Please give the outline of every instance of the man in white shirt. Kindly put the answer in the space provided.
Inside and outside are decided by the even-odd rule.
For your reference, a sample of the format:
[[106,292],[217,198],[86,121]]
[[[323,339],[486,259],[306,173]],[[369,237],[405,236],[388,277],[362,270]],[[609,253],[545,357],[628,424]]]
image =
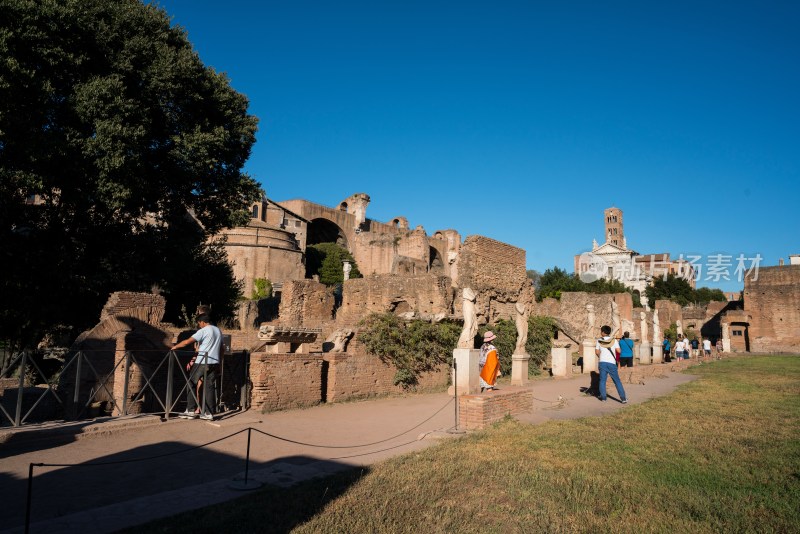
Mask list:
[[[171,350],[175,350],[193,343],[197,343],[197,353],[187,365],[187,370],[191,370],[189,378],[189,389],[187,393],[187,410],[179,417],[192,419],[200,418],[206,420],[213,420],[214,407],[216,403],[216,370],[220,360],[222,341],[221,330],[210,323],[210,317],[205,313],[196,318],[200,329],[190,337],[183,341],[174,345]],[[197,385],[201,381],[203,385],[202,397],[203,410],[201,414],[196,397]]]
[[703,340],[703,347],[704,355],[708,357],[712,356],[711,355],[711,343],[710,339],[706,338],[704,339]]
[[597,340],[595,352],[599,359],[599,392],[600,400],[604,402],[607,400],[606,387],[607,378],[610,375],[620,396],[620,401],[624,404],[628,402],[627,398],[618,373],[616,358],[616,351],[620,349],[617,340],[611,337],[611,328],[607,325],[601,326],[601,333],[603,337]]

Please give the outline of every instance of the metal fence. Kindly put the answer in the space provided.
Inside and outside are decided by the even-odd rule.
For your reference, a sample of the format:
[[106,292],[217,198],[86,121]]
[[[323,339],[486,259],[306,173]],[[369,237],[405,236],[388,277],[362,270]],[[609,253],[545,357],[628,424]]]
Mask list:
[[[89,419],[102,414],[125,415],[147,413],[162,414],[166,419],[182,412],[190,395],[199,406],[205,405],[190,384],[186,365],[194,352],[189,351],[116,350],[82,351],[67,354],[57,367],[36,352],[24,351],[14,354],[0,375],[0,425],[18,427],[33,421]],[[238,352],[223,356],[217,375],[217,397],[210,402],[220,411],[249,408],[249,353]],[[201,395],[205,396],[210,388],[203,388]]]

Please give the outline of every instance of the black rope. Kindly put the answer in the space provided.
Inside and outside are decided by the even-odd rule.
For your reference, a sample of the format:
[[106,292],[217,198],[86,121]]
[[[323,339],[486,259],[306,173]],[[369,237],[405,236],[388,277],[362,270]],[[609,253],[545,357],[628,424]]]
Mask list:
[[248,429],[246,428],[227,436],[211,441],[207,443],[187,448],[177,451],[146,457],[124,460],[120,460],[104,462],[94,462],[78,464],[59,464],[39,463],[31,464],[36,466],[57,467],[73,467],[96,466],[114,465],[119,464],[132,463],[160,458],[188,452],[208,446],[245,432]]
[[386,442],[401,436],[412,431],[430,420],[437,415],[448,406],[453,399],[450,399],[445,405],[429,417],[415,426],[396,435],[385,439],[369,443],[353,445],[325,445],[315,444],[298,441],[268,433],[254,428],[253,430],[264,435],[283,441],[295,444],[319,448],[337,449],[356,448],[374,445]]

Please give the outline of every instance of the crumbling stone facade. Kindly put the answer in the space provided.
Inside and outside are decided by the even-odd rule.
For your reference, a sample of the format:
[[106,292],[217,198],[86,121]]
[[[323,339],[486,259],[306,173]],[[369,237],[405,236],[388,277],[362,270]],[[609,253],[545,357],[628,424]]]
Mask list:
[[332,290],[321,283],[311,280],[293,280],[284,285],[279,311],[279,317],[281,324],[289,326],[317,326],[322,323],[331,320],[333,316],[334,298]]
[[[77,386],[80,393],[78,404],[67,408],[77,414],[93,392],[95,400],[107,402],[114,406],[114,413],[119,414],[123,406],[131,402],[145,387],[145,376],[151,376],[173,341],[174,335],[165,324],[161,323],[164,314],[165,300],[161,295],[129,292],[117,292],[111,294],[101,313],[99,325],[79,335],[70,350],[74,352],[81,351],[91,364],[92,369],[84,368],[77,383],[73,373],[64,373],[60,387],[73,392]],[[144,396],[140,402],[128,406],[128,413],[137,413],[157,410],[157,404],[152,396]],[[128,370],[128,395],[125,399],[125,365],[126,353],[131,355],[131,364]],[[151,379],[156,386],[166,378],[161,374]],[[72,401],[72,396],[67,396],[68,403]]]
[[454,295],[449,278],[432,274],[424,274],[413,276],[385,275],[374,275],[363,278],[347,280],[343,285],[343,303],[337,314],[337,322],[344,324],[357,324],[360,319],[371,313],[382,313],[389,312],[409,318],[441,318],[451,314]]

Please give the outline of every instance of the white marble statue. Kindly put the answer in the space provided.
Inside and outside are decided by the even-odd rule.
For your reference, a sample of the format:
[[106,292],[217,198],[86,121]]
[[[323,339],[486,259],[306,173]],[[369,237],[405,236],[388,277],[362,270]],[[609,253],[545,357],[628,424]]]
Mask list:
[[588,328],[584,336],[587,340],[595,337],[595,312],[594,307],[591,303],[586,305],[587,314],[587,318]]
[[515,324],[517,331],[517,341],[513,355],[525,355],[526,353],[525,347],[528,335],[528,319],[529,313],[524,302],[517,302],[515,305]]
[[611,300],[612,318],[612,337],[621,335],[620,328],[620,320],[619,307],[615,300]]
[[462,291],[462,310],[464,321],[464,325],[458,341],[457,347],[470,349],[474,348],[474,339],[478,329],[477,318],[475,306],[476,300],[476,296],[474,292],[471,288],[464,288]]
[[640,317],[641,325],[640,323],[641,331],[641,337],[642,343],[647,343],[648,337],[648,327],[646,317],[646,312],[640,312]]
[[658,310],[654,308],[653,315],[653,344],[657,345],[661,344],[661,335],[659,319]]
[[352,266],[350,262],[346,260],[343,260],[343,280],[347,281],[349,279],[352,268]]
[[677,320],[676,323],[677,334],[680,338],[681,337],[683,336],[683,332],[682,321],[681,320]]

